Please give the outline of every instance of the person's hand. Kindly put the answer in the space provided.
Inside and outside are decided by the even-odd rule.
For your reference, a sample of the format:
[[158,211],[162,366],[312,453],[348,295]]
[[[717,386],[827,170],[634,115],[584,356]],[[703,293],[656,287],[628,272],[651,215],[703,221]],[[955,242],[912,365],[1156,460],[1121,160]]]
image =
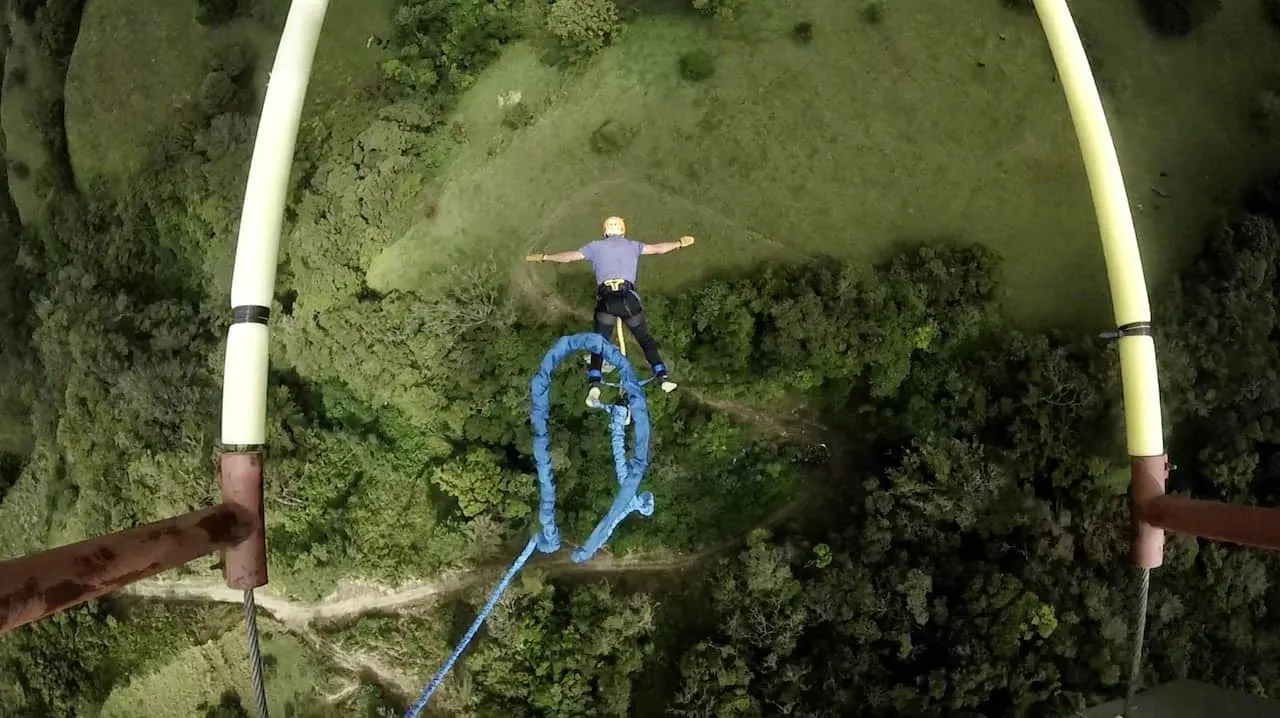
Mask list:
[[536,253],[527,255],[526,260],[530,262],[545,262],[545,253]]
[[693,245],[695,242],[695,238],[692,236],[682,236],[679,241],[681,248],[684,248]]

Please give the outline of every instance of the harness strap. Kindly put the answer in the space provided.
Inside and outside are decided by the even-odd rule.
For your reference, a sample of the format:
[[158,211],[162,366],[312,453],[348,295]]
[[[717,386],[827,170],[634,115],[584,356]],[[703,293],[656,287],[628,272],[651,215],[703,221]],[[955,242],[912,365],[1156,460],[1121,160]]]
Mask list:
[[618,293],[624,290],[629,290],[634,291],[634,284],[629,280],[618,278],[610,278],[602,281],[597,288],[598,293],[603,293],[606,291],[613,293]]

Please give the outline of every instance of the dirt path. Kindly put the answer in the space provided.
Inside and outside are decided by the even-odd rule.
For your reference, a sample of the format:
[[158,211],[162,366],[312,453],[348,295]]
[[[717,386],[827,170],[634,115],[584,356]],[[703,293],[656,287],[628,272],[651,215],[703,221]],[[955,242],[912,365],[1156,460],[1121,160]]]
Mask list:
[[[506,567],[506,563],[495,566],[484,566],[453,573],[428,582],[416,582],[393,588],[366,584],[356,596],[326,598],[318,602],[303,602],[280,597],[261,589],[254,594],[257,608],[292,632],[303,633],[314,630],[317,623],[347,620],[373,614],[396,613],[407,609],[428,606],[442,598],[477,586],[495,583]],[[528,569],[542,570],[553,576],[578,573],[597,573],[665,572],[689,568],[736,545],[742,538],[735,538],[695,553],[682,554],[660,551],[621,557],[601,554],[584,564],[574,564],[565,551],[548,558],[536,556],[528,565]],[[214,581],[185,579],[175,580],[151,579],[134,584],[122,590],[125,595],[162,600],[199,601],[240,604],[243,600],[242,592]],[[761,522],[761,526],[773,525],[783,516],[789,515],[794,503]]]
[[[297,636],[344,671],[362,679],[371,679],[408,702],[418,695],[425,677],[408,675],[380,660],[375,654],[351,652],[324,636],[321,623],[350,620],[373,614],[395,614],[412,609],[422,609],[449,595],[475,587],[490,590],[505,569],[506,565],[480,567],[443,576],[433,581],[408,584],[394,589],[368,584],[361,585],[354,596],[335,595],[318,602],[306,603],[272,595],[267,589],[255,592],[256,604],[265,621],[277,623],[283,629]],[[736,537],[695,553],[685,554],[657,551],[623,557],[601,554],[584,564],[574,564],[565,550],[552,557],[535,558],[526,569],[540,570],[552,575],[664,572],[685,570],[732,550],[742,544],[745,537]],[[203,580],[153,580],[133,584],[122,591],[126,595],[149,599],[242,604],[243,593],[222,584]],[[816,492],[809,492],[765,518],[755,528],[776,526],[801,511],[815,499]],[[333,703],[341,702],[358,690],[359,681],[354,681],[326,698]]]
[[[679,390],[704,406],[722,411],[742,422],[762,430],[769,435],[785,439],[802,439],[817,441],[829,433],[828,429],[819,423],[800,415],[798,411],[783,413],[768,411],[743,402],[712,397],[701,391],[688,387]],[[571,318],[587,327],[593,319],[590,311],[570,305],[560,294],[540,280],[531,269],[532,265],[527,262],[522,262],[512,270],[512,283],[517,297],[534,305],[544,307],[549,318]]]
[[[375,614],[397,614],[411,610],[422,610],[450,595],[481,586],[487,593],[507,567],[490,565],[445,575],[431,581],[410,583],[393,589],[361,582],[354,595],[342,596],[343,590],[319,602],[301,602],[271,594],[267,588],[255,592],[255,601],[263,621],[293,633],[353,679],[326,699],[337,705],[358,690],[361,682],[373,681],[408,704],[418,696],[427,677],[410,675],[366,652],[352,652],[324,636],[323,623],[348,621]],[[525,570],[539,570],[551,575],[665,572],[687,570],[743,545],[745,534],[694,553],[680,554],[661,550],[620,557],[602,553],[584,564],[573,564],[567,550],[550,557],[535,556]],[[134,584],[122,590],[122,594],[148,599],[242,604],[243,592],[212,581],[187,579],[173,580],[151,579]],[[791,517],[800,514],[820,498],[818,490],[810,490],[758,523],[752,530],[777,526]]]
[[[297,601],[271,594],[267,588],[256,592],[256,603],[262,615],[303,640],[351,675],[371,679],[409,701],[418,694],[422,677],[409,676],[368,653],[354,653],[324,637],[324,624],[354,620],[364,616],[426,609],[449,596],[476,587],[489,591],[508,566],[504,563],[448,573],[429,581],[408,583],[394,588],[363,582],[351,582],[318,602]],[[689,569],[743,545],[745,533],[694,553],[680,554],[662,550],[617,557],[603,552],[585,564],[573,564],[567,550],[553,556],[536,555],[525,570],[540,570],[550,575],[669,572]],[[770,435],[785,439],[799,439],[817,443],[829,435],[827,428],[795,412],[773,412],[738,401],[714,398],[692,389],[684,389],[688,396],[701,404],[723,412]],[[243,593],[217,582],[191,579],[161,580],[142,581],[123,590],[124,594],[147,599],[241,604]],[[513,271],[513,284],[522,298],[539,303],[554,316],[570,316],[580,321],[590,321],[589,312],[573,309],[558,293],[539,282],[524,261]],[[753,529],[774,527],[803,512],[821,497],[821,485],[817,482],[808,490],[761,521]],[[358,681],[328,697],[339,702],[359,687]]]
[[718,410],[730,415],[739,421],[765,431],[765,433],[784,439],[802,439],[817,442],[830,433],[828,428],[817,422],[801,415],[798,410],[789,413],[771,412],[743,402],[712,397],[696,389],[686,387],[681,390],[704,406]]

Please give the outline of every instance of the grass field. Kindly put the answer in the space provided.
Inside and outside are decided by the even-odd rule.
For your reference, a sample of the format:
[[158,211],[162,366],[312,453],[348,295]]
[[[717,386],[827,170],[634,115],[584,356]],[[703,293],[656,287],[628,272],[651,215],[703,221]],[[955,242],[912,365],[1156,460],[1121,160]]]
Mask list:
[[203,66],[208,33],[195,22],[192,2],[140,2],[136,0],[90,0],[86,5],[65,88],[68,146],[76,176],[81,183],[93,177],[122,177],[137,171],[155,137],[166,129],[173,109],[196,96],[204,73]]
[[[1110,323],[1109,301],[1091,202],[1067,108],[1036,17],[1007,10],[999,2],[965,3],[894,0],[879,24],[867,23],[842,0],[798,0],[790,4],[752,3],[738,27],[723,30],[676,15],[644,15],[582,74],[569,76],[540,67],[529,50],[509,51],[470,91],[457,112],[470,140],[445,173],[438,215],[416,225],[372,265],[368,280],[374,288],[412,287],[455,246],[479,247],[519,262],[528,250],[574,248],[599,234],[599,218],[616,212],[628,217],[633,236],[653,242],[691,233],[701,240],[691,254],[647,262],[642,281],[652,291],[676,288],[711,271],[778,255],[828,253],[860,261],[878,258],[900,241],[964,238],[984,242],[1005,256],[1010,310],[1016,318],[1038,323],[1098,326]],[[1252,4],[1230,4],[1201,33],[1180,41],[1157,41],[1141,23],[1134,3],[1079,0],[1072,4],[1095,52],[1134,205],[1149,276],[1157,285],[1193,253],[1214,210],[1213,197],[1240,183],[1260,160],[1247,124],[1248,101],[1280,57],[1280,49]],[[717,74],[703,83],[687,83],[675,71],[681,51],[708,48],[717,58]],[[592,132],[608,119],[634,130],[632,143],[613,156],[594,154],[587,144]],[[534,125],[515,132],[500,127],[499,97],[515,90],[539,113]],[[808,46],[792,41],[788,31],[800,19],[814,22],[815,38]],[[536,269],[584,276],[585,267]]]
[[[188,649],[167,664],[148,674],[136,677],[127,685],[114,691],[103,706],[101,718],[189,718],[205,713],[196,707],[204,703],[216,706],[224,690],[233,689],[242,697],[244,707],[255,714],[245,638],[241,632],[233,631],[212,642]],[[335,687],[329,685],[330,671],[297,639],[288,635],[268,635],[261,641],[264,660],[275,666],[266,670],[270,711],[272,715],[291,715],[286,706]]]
[[[279,24],[247,16],[215,29],[202,27],[194,20],[194,2],[171,0],[89,0],[66,81],[68,144],[77,176],[82,182],[93,176],[124,181],[138,170],[157,133],[171,126],[175,107],[197,95],[205,73],[205,54],[217,42],[244,41],[257,53],[254,82],[260,104],[286,10],[288,0],[264,0],[258,3],[263,16],[277,20]],[[308,92],[308,117],[352,103],[355,90],[376,80],[378,51],[365,46],[370,34],[386,35],[389,18],[388,0],[330,0]]]

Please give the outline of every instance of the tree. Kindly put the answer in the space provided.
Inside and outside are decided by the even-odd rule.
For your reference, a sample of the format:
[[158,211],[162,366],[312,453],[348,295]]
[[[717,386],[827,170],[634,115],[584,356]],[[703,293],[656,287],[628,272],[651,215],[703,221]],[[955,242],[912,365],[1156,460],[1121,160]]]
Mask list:
[[546,21],[547,28],[556,39],[567,62],[573,63],[585,61],[615,40],[623,30],[614,0],[556,0],[549,8]]
[[239,95],[239,88],[229,75],[220,71],[215,71],[207,74],[199,87],[199,100],[201,108],[205,113],[211,116],[218,115],[235,108],[238,103]]
[[218,703],[212,705],[206,702],[199,705],[196,709],[204,711],[204,718],[249,718],[249,712],[243,705],[241,697],[236,691],[229,689],[222,693]]
[[1215,15],[1221,10],[1221,0],[1140,0],[1144,16],[1151,28],[1158,33],[1167,36],[1184,36]]
[[482,449],[474,449],[434,470],[433,479],[443,489],[458,500],[463,515],[469,518],[484,513],[492,513],[509,518],[522,518],[530,513],[533,497],[528,493],[533,482],[530,476],[522,476],[503,469],[493,452]]
[[384,76],[403,92],[438,91],[450,96],[470,85],[476,75],[496,57],[501,46],[517,37],[519,27],[518,16],[519,5],[512,0],[405,0],[396,10],[391,45],[393,57],[383,63]]
[[703,14],[713,16],[718,20],[726,22],[736,20],[747,0],[692,0],[693,7]]
[[240,11],[240,0],[196,0],[196,21],[202,25],[213,26],[224,24],[237,16]]
[[616,595],[605,584],[591,584],[574,588],[559,587],[536,578],[526,579],[527,589],[503,601],[488,622],[489,638],[465,661],[474,687],[464,707],[489,715],[497,711],[514,716],[554,715],[567,716],[627,715],[630,707],[632,686],[652,649],[656,605],[647,594]]
[[763,716],[758,700],[749,690],[754,675],[735,647],[704,641],[697,644],[680,658],[681,685],[669,711],[677,716]]
[[1280,30],[1280,0],[1264,0],[1263,5],[1266,19],[1273,28]]
[[86,0],[45,0],[44,4],[35,14],[34,27],[39,43],[47,56],[53,58],[57,66],[64,71],[74,48]]

